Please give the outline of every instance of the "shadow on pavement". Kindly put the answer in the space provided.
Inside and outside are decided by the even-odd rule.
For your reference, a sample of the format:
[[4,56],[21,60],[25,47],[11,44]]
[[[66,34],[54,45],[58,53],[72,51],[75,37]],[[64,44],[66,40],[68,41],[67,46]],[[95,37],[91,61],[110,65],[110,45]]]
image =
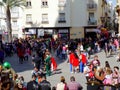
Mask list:
[[[30,56],[28,61],[23,61],[23,64],[21,64],[19,63],[19,59],[15,53],[12,57],[5,57],[5,61],[3,62],[7,61],[11,64],[12,68],[18,73],[26,71],[33,70],[34,67],[31,60],[31,58]],[[53,56],[55,59],[57,63],[57,67],[58,66],[63,63],[66,62],[67,64],[67,61],[59,58],[54,55]],[[56,74],[58,74],[62,73],[61,70],[62,69],[57,69]]]
[[52,72],[52,75],[59,74],[60,74],[62,73],[61,69],[57,69],[57,70]]
[[19,60],[16,54],[15,54],[11,57],[6,57],[5,60],[6,61],[10,63],[12,68],[16,71],[16,73],[22,72],[30,70],[33,70],[33,66],[31,61],[31,57],[30,56],[28,61],[23,61],[23,64],[20,64],[18,60]]

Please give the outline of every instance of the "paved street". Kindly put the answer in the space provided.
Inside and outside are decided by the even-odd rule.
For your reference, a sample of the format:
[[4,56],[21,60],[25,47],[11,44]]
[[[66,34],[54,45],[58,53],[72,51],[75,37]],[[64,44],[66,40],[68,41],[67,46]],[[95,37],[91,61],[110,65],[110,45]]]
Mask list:
[[[85,76],[82,74],[81,73],[71,74],[69,70],[69,63],[67,63],[67,61],[58,60],[57,58],[56,58],[58,65],[58,69],[60,70],[56,71],[59,73],[53,75],[49,77],[47,77],[48,81],[50,81],[52,86],[56,86],[56,84],[60,81],[60,77],[63,76],[65,76],[66,80],[66,82],[69,82],[70,75],[71,77],[72,75],[76,77],[76,81],[77,81],[85,88],[82,90],[86,90],[86,83],[85,85],[86,81]],[[20,75],[24,76],[25,80],[25,81],[29,81],[31,78],[31,72],[33,68],[33,66],[31,62],[31,60],[27,61],[23,61],[25,62],[23,64],[19,64],[18,62],[18,58],[17,55],[12,56],[14,57],[8,57],[4,60],[7,61],[9,61],[16,72]],[[100,52],[99,54],[98,52],[99,59],[101,63],[101,66],[104,66],[105,64],[106,59],[108,61],[109,61],[111,68],[115,67],[113,66],[119,66],[120,68],[120,64],[119,64],[120,62],[116,62],[115,54],[113,57],[107,58],[105,56],[104,52]]]

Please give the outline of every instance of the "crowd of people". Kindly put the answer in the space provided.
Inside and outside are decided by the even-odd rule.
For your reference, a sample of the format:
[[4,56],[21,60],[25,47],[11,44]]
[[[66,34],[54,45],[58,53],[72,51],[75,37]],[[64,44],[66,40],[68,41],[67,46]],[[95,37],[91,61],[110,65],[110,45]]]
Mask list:
[[[70,73],[81,73],[85,74],[86,79],[88,85],[93,83],[94,80],[95,84],[99,85],[96,90],[101,90],[102,85],[112,85],[110,86],[118,85],[120,82],[120,78],[119,67],[117,66],[114,67],[114,71],[113,72],[111,68],[108,61],[105,62],[105,67],[101,67],[101,63],[98,56],[96,55],[95,55],[93,60],[89,60],[91,59],[91,55],[93,55],[101,51],[102,50],[104,50],[106,57],[107,58],[114,54],[117,54],[117,50],[119,49],[119,39],[117,38],[104,38],[93,40],[90,38],[72,40],[66,41],[62,40],[44,39],[31,39],[27,38],[29,39],[16,39],[13,43],[9,43],[1,44],[0,48],[0,65],[1,63],[0,69],[1,81],[0,79],[1,88],[0,90],[10,90],[10,88],[15,88],[12,90],[52,90],[50,89],[57,90],[82,90],[83,88],[80,83],[79,83],[75,81],[75,77],[73,76],[70,77],[70,83],[67,83],[64,76],[61,76],[60,81],[55,87],[51,87],[51,84],[46,79],[47,76],[51,76],[53,72],[56,72],[57,68],[57,63],[56,59],[54,55],[60,60],[67,61],[68,64],[69,62],[70,68]],[[17,55],[19,58],[18,63],[20,63],[20,65],[24,63],[24,61],[29,61],[31,58],[34,68],[31,75],[32,79],[29,83],[24,81],[24,77],[22,76],[17,75],[10,65],[4,61],[5,56],[6,57],[10,57],[14,54],[18,54]],[[119,53],[117,58],[116,56],[117,61],[120,61],[120,55]]]

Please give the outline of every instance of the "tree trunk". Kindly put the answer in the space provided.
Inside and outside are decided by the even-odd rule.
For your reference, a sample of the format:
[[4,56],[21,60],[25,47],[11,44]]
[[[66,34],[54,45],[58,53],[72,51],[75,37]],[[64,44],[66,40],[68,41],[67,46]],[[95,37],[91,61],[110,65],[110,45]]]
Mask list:
[[7,6],[6,13],[6,21],[7,25],[8,37],[8,42],[12,42],[12,33],[11,20],[11,15],[9,6]]

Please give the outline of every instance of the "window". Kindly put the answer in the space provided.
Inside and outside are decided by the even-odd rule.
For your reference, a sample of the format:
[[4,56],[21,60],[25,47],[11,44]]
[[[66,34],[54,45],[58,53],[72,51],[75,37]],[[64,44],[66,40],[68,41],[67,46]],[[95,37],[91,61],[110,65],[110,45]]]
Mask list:
[[19,16],[19,8],[17,7],[15,7],[11,9],[11,17],[14,18],[18,18]]
[[11,12],[19,12],[19,8],[17,7],[15,7],[11,9]]
[[48,23],[48,14],[42,14],[42,23]]
[[94,12],[90,12],[89,15],[89,17],[88,24],[92,24],[92,25],[97,23],[97,20],[96,22]]
[[94,20],[94,13],[90,12],[89,15],[89,19],[90,21]]
[[32,6],[31,4],[31,0],[27,0],[26,3],[26,7],[28,7],[28,8]]
[[58,4],[59,3],[58,5],[61,6],[65,6],[66,4],[66,0],[59,0]]
[[66,22],[65,17],[65,13],[59,13],[59,21],[57,22],[61,23],[65,23]]
[[12,29],[15,30],[19,30],[19,28],[18,23],[16,19],[13,19],[12,22]]
[[30,14],[26,14],[26,23],[32,23],[32,15]]
[[41,7],[48,7],[48,0],[41,0]]
[[13,20],[12,25],[13,26],[17,26],[17,20]]
[[92,4],[96,1],[93,0],[89,0],[87,1]]

